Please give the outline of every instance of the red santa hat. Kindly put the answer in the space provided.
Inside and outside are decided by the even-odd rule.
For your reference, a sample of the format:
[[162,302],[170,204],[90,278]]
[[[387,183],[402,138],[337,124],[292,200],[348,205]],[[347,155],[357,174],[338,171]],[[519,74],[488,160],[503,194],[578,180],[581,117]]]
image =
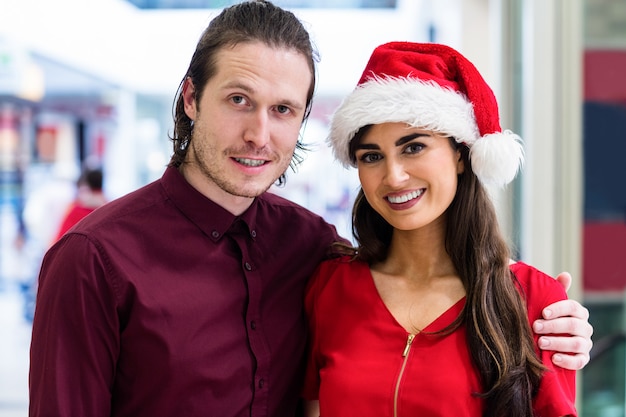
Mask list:
[[375,49],[354,91],[346,97],[333,116],[328,141],[332,147],[335,157],[345,166],[354,166],[349,154],[349,144],[358,130],[366,125],[390,122],[402,122],[412,126],[445,134],[470,147],[470,158],[473,170],[482,183],[502,186],[512,181],[522,164],[524,155],[521,138],[510,131],[501,131],[498,107],[494,94],[473,64],[458,52],[448,46],[430,43],[391,42],[380,46]]

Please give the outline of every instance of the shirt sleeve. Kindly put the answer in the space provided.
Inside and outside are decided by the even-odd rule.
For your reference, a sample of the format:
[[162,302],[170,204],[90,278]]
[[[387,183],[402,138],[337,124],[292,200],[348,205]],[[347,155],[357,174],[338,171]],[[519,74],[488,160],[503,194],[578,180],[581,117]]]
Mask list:
[[317,269],[310,280],[306,290],[305,299],[305,311],[307,319],[308,329],[308,339],[309,341],[307,349],[305,378],[302,396],[305,400],[318,400],[320,383],[319,372],[320,368],[319,361],[318,338],[319,336],[317,332],[315,306],[321,284],[321,280],[324,274],[323,269],[325,263],[322,263]]
[[[537,351],[543,364],[547,368],[543,374],[538,392],[533,403],[533,407],[537,415],[550,417],[567,416],[576,416],[575,398],[576,392],[576,371],[568,370],[554,365],[551,358],[555,351],[541,350],[537,347]],[[553,303],[567,298],[567,294],[563,288],[556,280],[536,269],[522,263],[518,263],[512,268],[522,286],[528,309],[529,321],[531,325],[537,319],[541,318],[541,313],[544,308]],[[535,346],[537,346],[539,335],[533,334]]]
[[44,258],[40,272],[31,344],[29,385],[30,397],[30,416],[110,416],[112,383],[119,349],[119,321],[116,314],[115,293],[106,278],[105,262],[94,244],[87,237],[77,234],[68,234],[52,247]]

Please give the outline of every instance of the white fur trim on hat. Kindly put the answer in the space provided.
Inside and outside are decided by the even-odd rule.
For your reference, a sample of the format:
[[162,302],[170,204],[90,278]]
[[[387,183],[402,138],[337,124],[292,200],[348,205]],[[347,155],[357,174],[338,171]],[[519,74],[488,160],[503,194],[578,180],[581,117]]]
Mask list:
[[332,117],[328,142],[332,146],[335,157],[346,167],[354,166],[350,159],[349,150],[349,143],[360,128],[368,125],[395,122],[404,122],[411,126],[439,132],[454,137],[458,142],[470,145],[480,137],[475,120],[472,104],[468,102],[463,94],[441,86],[434,82],[403,78],[373,78],[359,86],[345,99]]
[[346,97],[331,119],[330,133],[327,141],[333,149],[334,156],[344,167],[355,166],[350,158],[349,151],[350,142],[359,129],[367,125],[375,124],[399,122],[423,129],[438,132],[455,138],[456,142],[466,144],[470,149],[470,158],[473,171],[483,184],[503,186],[512,181],[523,164],[524,154],[521,137],[510,131],[492,133],[481,136],[475,119],[473,106],[462,93],[443,87],[433,81],[425,81],[414,78],[387,78],[375,77],[360,85]]

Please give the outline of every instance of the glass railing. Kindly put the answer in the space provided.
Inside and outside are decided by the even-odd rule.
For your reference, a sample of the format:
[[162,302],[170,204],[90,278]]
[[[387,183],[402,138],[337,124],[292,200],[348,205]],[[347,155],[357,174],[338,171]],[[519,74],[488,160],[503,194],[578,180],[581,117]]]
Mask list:
[[586,306],[590,311],[590,321],[594,328],[594,346],[591,352],[589,364],[582,371],[582,410],[579,410],[579,415],[586,417],[625,417],[626,404],[626,377],[626,338],[623,300],[614,300],[612,301],[584,302]]

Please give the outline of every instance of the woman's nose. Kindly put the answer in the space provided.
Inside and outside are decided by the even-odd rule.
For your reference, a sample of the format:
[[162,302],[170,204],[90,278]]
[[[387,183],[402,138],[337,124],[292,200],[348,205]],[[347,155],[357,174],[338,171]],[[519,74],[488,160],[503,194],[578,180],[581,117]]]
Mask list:
[[409,177],[405,169],[403,164],[390,158],[387,158],[386,163],[386,169],[385,176],[384,180],[387,185],[392,186],[397,186],[402,184]]

